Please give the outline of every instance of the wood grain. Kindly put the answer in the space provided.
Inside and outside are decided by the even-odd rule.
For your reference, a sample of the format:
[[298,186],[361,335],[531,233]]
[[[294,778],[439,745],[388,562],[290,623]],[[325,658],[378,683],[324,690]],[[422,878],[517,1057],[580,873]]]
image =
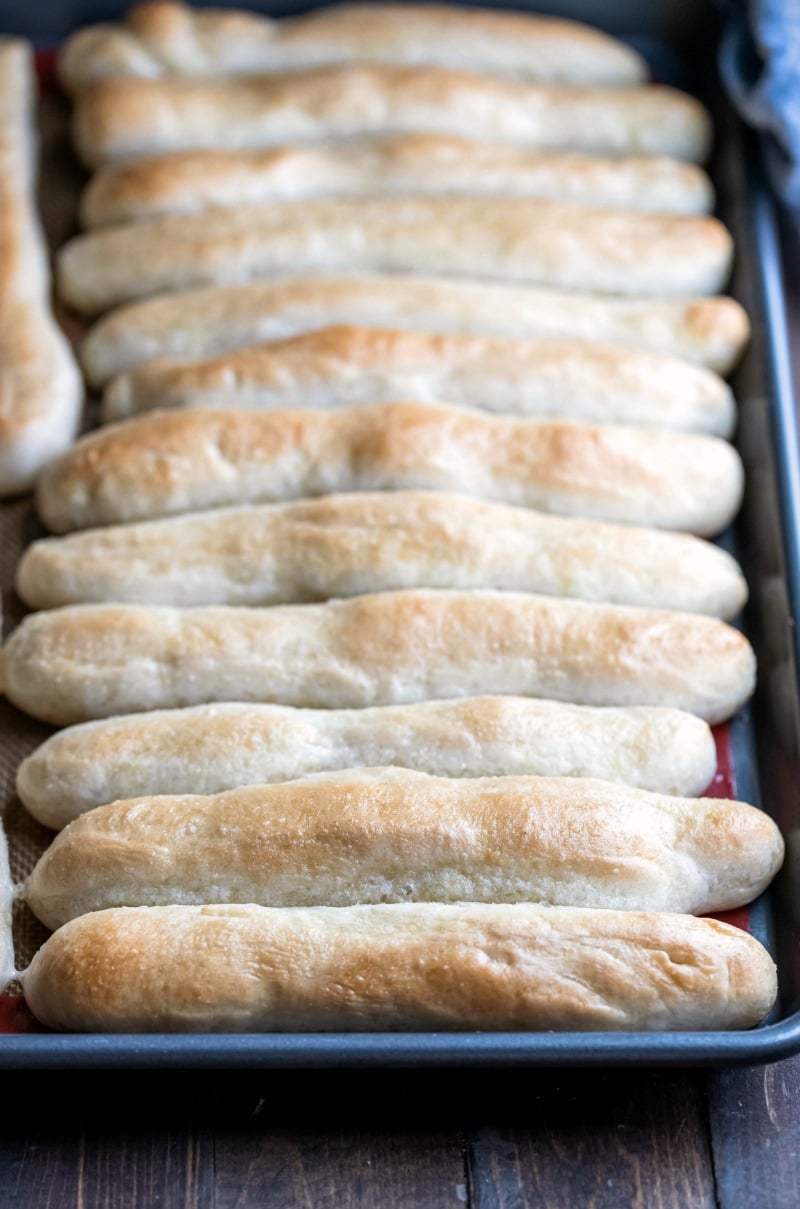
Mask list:
[[[247,1100],[233,1116],[218,1114],[215,1138],[215,1209],[380,1209],[461,1209],[467,1202],[463,1149],[449,1096],[441,1097],[447,1075],[434,1076],[427,1072],[331,1072],[327,1074],[301,1072],[270,1074],[250,1083]],[[459,1091],[453,1103],[465,1104]],[[456,1072],[456,1087],[465,1087]]]
[[800,1057],[766,1067],[724,1070],[708,1078],[709,1112],[719,1209],[794,1209],[800,1202]]
[[555,1082],[530,1076],[516,1090],[528,1096],[527,1120],[506,1127],[486,1126],[467,1136],[472,1209],[536,1209],[566,1206],[598,1209],[714,1209],[716,1202],[705,1114],[705,1100],[702,1076],[686,1074],[637,1076],[601,1072],[593,1077],[569,1075]]
[[318,1209],[421,1209],[425,1206],[460,1209],[467,1203],[463,1161],[457,1135],[449,1131],[353,1131],[346,1129],[302,1130],[252,1129],[216,1134],[215,1209],[261,1209],[265,1206]]
[[0,1205],[23,1209],[317,1209],[595,1209],[792,1209],[800,1203],[800,1058],[763,1068],[704,1074],[695,1072],[371,1071],[213,1073],[209,1072],[25,1075],[7,1102],[0,1139]]
[[210,1136],[177,1121],[173,1126],[153,1131],[133,1128],[98,1130],[71,1127],[70,1132],[41,1134],[36,1130],[24,1138],[4,1138],[0,1146],[0,1204],[27,1209],[176,1209],[211,1209],[214,1204],[213,1162],[213,1141]]

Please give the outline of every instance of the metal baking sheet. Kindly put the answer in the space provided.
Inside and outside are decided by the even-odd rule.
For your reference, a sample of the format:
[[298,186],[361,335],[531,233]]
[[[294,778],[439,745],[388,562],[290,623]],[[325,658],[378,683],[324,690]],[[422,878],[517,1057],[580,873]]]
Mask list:
[[[800,603],[800,466],[776,211],[761,169],[758,145],[722,99],[712,71],[713,17],[709,6],[693,5],[690,25],[681,4],[645,5],[632,0],[614,8],[612,32],[625,35],[649,56],[657,77],[699,93],[713,111],[717,148],[710,169],[718,194],[718,212],[734,233],[737,255],[731,293],[745,305],[753,325],[753,342],[732,380],[741,415],[737,443],[746,465],[746,500],[735,526],[720,539],[743,563],[752,599],[740,623],[756,649],[760,678],[754,701],[734,718],[721,737],[723,761],[729,749],[738,797],[759,804],[777,819],[787,840],[787,864],[771,890],[747,910],[747,928],[770,948],[779,966],[780,998],[764,1025],[749,1031],[687,1033],[495,1033],[175,1035],[80,1035],[17,1031],[29,1024],[20,1001],[5,997],[0,1009],[0,1067],[28,1069],[85,1068],[237,1068],[401,1066],[528,1067],[638,1065],[717,1065],[772,1061],[800,1051],[800,802],[795,788],[800,782],[800,638],[794,625]],[[0,704],[0,784],[19,875],[49,834],[27,819],[11,788],[16,763],[50,731]],[[51,47],[78,24],[117,16],[127,5],[118,3],[17,5],[13,2],[3,30],[31,36],[40,47]],[[62,187],[42,192],[51,236],[59,244],[75,227],[74,205],[79,174],[66,153],[66,107],[52,98],[45,106],[44,156],[63,157]],[[10,588],[19,551],[38,531],[28,500],[2,505],[0,548],[7,622],[12,625],[22,612]],[[582,9],[579,0],[529,6],[602,24],[606,15]],[[17,941],[23,960],[42,938],[24,918],[17,920]],[[276,14],[302,5],[251,5]]]

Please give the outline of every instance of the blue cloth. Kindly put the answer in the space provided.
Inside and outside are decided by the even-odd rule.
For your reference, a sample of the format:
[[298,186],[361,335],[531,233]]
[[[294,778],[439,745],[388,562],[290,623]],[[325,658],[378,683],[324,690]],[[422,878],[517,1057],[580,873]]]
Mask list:
[[774,186],[782,198],[800,214],[800,0],[753,0],[747,5],[743,0],[738,4],[731,4],[720,47],[720,70],[724,84],[732,100],[746,121],[756,128],[765,132],[767,167]]

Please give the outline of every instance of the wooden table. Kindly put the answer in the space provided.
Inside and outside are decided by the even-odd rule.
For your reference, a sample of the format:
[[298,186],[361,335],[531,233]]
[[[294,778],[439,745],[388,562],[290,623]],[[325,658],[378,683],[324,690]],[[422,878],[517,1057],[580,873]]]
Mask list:
[[208,1073],[33,1076],[7,1079],[9,1105],[0,1143],[0,1205],[24,1209],[296,1209],[552,1209],[713,1209],[793,1209],[800,1204],[800,1058],[772,1066],[720,1072],[499,1072],[476,1074],[463,1071],[413,1072],[214,1074]]

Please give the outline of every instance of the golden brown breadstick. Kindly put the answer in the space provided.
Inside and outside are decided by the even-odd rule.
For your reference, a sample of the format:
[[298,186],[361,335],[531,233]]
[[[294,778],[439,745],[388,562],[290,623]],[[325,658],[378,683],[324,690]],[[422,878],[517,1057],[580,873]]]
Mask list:
[[747,1028],[761,1021],[777,995],[776,969],[767,951],[746,932],[714,920],[669,913],[622,912],[512,904],[393,904],[337,908],[279,909],[251,905],[146,907],[95,912],[66,924],[41,947],[22,979],[31,1012],[49,1027],[71,1031],[128,1032],[209,1032],[371,1030],[705,1030]]
[[276,907],[339,906],[384,902],[536,902],[564,906],[705,913],[743,906],[761,894],[780,868],[784,847],[777,825],[763,812],[741,802],[663,796],[598,780],[529,777],[441,778],[398,768],[349,769],[282,784],[244,787],[209,797],[195,795],[129,799],[96,808],[75,819],[51,843],[24,884],[24,897],[38,918],[52,930],[77,916],[111,907],[244,902]]
[[718,438],[653,429],[506,418],[437,405],[395,403],[337,411],[214,411],[203,409],[155,412],[89,434],[44,472],[36,489],[39,514],[50,528],[60,531],[256,502],[275,502],[330,493],[422,488],[462,493],[556,513],[681,530],[707,536],[721,531],[738,512],[744,477],[738,452]]
[[614,295],[679,297],[720,293],[728,280],[733,240],[716,218],[636,213],[518,198],[429,197],[325,200],[230,208],[189,215],[169,215],[94,231],[72,239],[59,251],[57,269],[59,295],[66,304],[90,316],[139,298],[206,286],[244,284],[290,273],[335,273],[355,271],[401,273],[431,272],[450,277],[509,282]]
[[713,207],[713,188],[705,172],[698,166],[661,156],[630,156],[607,158],[582,154],[529,151],[508,145],[453,136],[417,134],[366,137],[338,146],[289,145],[262,150],[182,152],[105,166],[90,179],[81,201],[81,222],[89,228],[177,213],[189,214],[224,207],[324,197],[443,195],[540,197],[622,209],[681,214],[708,213]]
[[701,794],[710,784],[716,768],[715,742],[707,724],[690,714],[658,707],[596,708],[517,697],[487,696],[350,710],[311,710],[271,705],[224,703],[118,717],[68,728],[53,735],[22,762],[17,771],[17,792],[29,811],[42,823],[57,830],[86,810],[122,798],[158,794],[215,793],[241,785],[293,780],[312,773],[353,767],[392,764],[451,778],[531,774],[550,776],[584,776],[625,783],[662,793]]
[[685,300],[599,298],[593,295],[441,278],[391,275],[344,276],[293,278],[275,282],[192,291],[148,300],[118,308],[92,327],[80,352],[91,384],[102,386],[110,377],[157,356],[172,356],[193,361],[264,341],[275,340],[339,323],[450,333],[541,339],[588,340],[671,355],[726,374],[735,364],[749,338],[749,323],[743,308],[731,298],[697,298]]
[[351,708],[494,693],[543,697],[591,705],[664,705],[687,710],[715,723],[728,717],[752,694],[755,672],[753,651],[741,632],[722,622],[699,615],[595,604],[503,592],[410,590],[389,592],[322,604],[260,608],[206,607],[187,609],[125,605],[84,605],[29,614],[13,633],[3,649],[4,694],[32,716],[60,725],[120,714],[220,701],[254,701],[306,707]]
[[330,62],[365,61],[407,64],[431,64],[481,71],[502,76],[556,83],[633,84],[648,78],[646,62],[630,47],[587,25],[528,13],[478,10],[448,4],[338,4],[278,20],[256,12],[216,9],[207,12],[164,0],[137,5],[128,12],[124,25],[107,24],[83,28],[67,40],[59,56],[59,77],[73,94],[91,80],[118,75],[154,77],[167,73],[209,77],[296,70]]

